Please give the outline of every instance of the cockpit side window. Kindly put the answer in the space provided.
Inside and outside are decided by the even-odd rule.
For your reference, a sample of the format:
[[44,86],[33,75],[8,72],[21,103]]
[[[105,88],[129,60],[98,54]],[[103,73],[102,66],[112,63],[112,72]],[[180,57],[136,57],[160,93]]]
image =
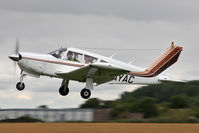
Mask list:
[[81,64],[83,55],[79,53],[71,51],[68,51],[65,58],[63,59],[66,60],[77,62],[80,62]]
[[84,62],[87,64],[93,63],[97,62],[98,59],[94,57],[86,55],[84,57]]
[[63,55],[65,53],[66,49],[62,48],[61,49],[48,53],[55,57],[60,59]]

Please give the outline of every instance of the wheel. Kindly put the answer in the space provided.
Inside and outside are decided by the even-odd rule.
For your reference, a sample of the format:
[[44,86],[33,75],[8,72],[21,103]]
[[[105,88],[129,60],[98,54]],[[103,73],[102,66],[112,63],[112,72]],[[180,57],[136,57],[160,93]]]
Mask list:
[[69,93],[69,91],[68,87],[64,86],[61,86],[59,90],[60,95],[65,96]]
[[85,89],[82,89],[81,93],[80,93],[82,98],[87,99],[91,96],[91,91],[89,89],[83,88]]
[[19,82],[16,84],[16,88],[20,91],[21,91],[25,88],[25,84],[23,82]]

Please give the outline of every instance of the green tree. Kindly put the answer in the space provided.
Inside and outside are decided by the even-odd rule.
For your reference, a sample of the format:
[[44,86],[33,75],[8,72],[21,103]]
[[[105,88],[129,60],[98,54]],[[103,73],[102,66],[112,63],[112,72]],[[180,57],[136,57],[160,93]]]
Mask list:
[[170,99],[170,107],[173,108],[184,108],[188,106],[188,97],[184,94],[178,94],[180,95],[172,96]]
[[190,97],[189,98],[189,106],[192,107],[199,107],[199,94],[198,96]]
[[100,99],[96,98],[91,98],[89,99],[84,103],[80,105],[80,108],[102,108],[104,105],[104,101],[103,103]]
[[184,94],[188,96],[189,97],[194,97],[199,95],[199,81],[190,81],[185,83],[171,82],[166,82],[159,84],[155,84],[146,86],[139,88],[132,92],[128,92],[131,93],[125,96],[129,96],[137,98],[141,98],[146,96],[150,97],[155,98],[158,103],[167,102],[170,100],[170,97],[175,96],[180,94]]
[[136,98],[132,96],[132,93],[130,92],[123,92],[120,97],[121,97],[120,100],[122,102],[128,103],[126,102],[131,103],[132,103],[136,101]]
[[105,108],[113,108],[115,104],[115,101],[107,100],[109,101],[103,101],[104,106],[102,107]]
[[48,105],[41,105],[36,108],[43,109],[48,109],[49,108]]
[[155,99],[150,97],[144,97],[140,99],[133,105],[135,106],[133,106],[131,111],[134,112],[138,112],[143,113],[145,118],[157,116],[158,114],[158,110],[157,108]]
[[124,104],[118,102],[116,103],[115,103],[114,107],[112,108],[112,112],[111,115],[112,113],[112,118],[116,118],[120,117],[121,114],[126,111],[126,108]]

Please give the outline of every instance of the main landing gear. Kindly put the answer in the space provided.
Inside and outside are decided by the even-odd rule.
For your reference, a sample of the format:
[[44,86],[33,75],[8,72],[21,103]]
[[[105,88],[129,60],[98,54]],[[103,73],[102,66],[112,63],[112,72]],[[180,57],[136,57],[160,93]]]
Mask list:
[[24,82],[23,84],[23,79],[25,75],[23,74],[21,74],[20,79],[20,83],[19,81],[16,85],[17,90],[21,91],[24,90],[25,86]]
[[88,99],[91,95],[91,91],[89,90],[93,90],[93,79],[91,78],[87,78],[86,81],[86,88],[82,89],[80,93],[81,97],[85,99]]
[[[87,78],[86,81],[86,86],[85,88],[81,90],[80,94],[82,98],[87,99],[91,96],[91,91],[89,91],[93,89],[93,79],[91,78]],[[60,95],[64,96],[68,95],[69,91],[68,84],[69,84],[69,80],[65,79],[63,79],[61,86],[59,89],[59,91]],[[20,80],[21,81],[16,84],[16,88],[20,91],[24,90],[25,86],[25,84],[23,82],[24,75],[25,77],[26,75],[21,73]]]
[[60,95],[64,96],[68,95],[69,91],[68,85],[69,81],[70,80],[63,79],[61,87],[60,86],[59,91]]
[[91,91],[88,89],[85,88],[81,90],[80,94],[82,98],[87,99],[91,96]]
[[[91,96],[91,91],[89,91],[93,89],[93,79],[91,78],[87,78],[86,81],[86,87],[85,88],[81,90],[80,94],[82,98],[87,99]],[[69,91],[68,84],[69,84],[69,80],[65,79],[63,79],[61,87],[60,86],[59,91],[60,95],[64,96],[68,95]]]

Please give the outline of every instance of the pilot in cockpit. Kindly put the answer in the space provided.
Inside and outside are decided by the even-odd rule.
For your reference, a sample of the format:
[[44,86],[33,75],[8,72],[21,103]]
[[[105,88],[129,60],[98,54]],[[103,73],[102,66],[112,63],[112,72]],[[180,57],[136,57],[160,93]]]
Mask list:
[[80,62],[78,59],[78,54],[70,51],[67,53],[67,60],[71,61]]
[[71,51],[70,50],[67,54],[67,56],[68,60],[73,61],[74,61],[73,55]]

